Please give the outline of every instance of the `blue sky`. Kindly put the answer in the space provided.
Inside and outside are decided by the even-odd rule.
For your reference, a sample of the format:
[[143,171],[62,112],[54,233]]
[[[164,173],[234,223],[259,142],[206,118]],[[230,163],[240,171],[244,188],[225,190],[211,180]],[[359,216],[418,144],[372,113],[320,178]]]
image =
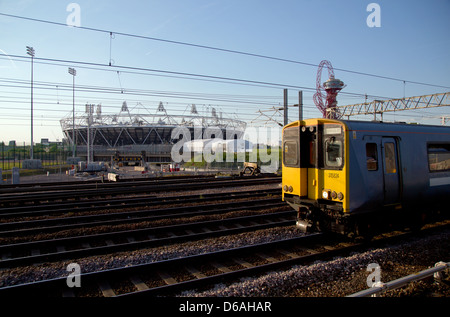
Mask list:
[[[414,1],[375,1],[381,8],[381,28],[369,28],[365,22],[369,14],[365,8],[373,1],[355,0],[340,1],[332,0],[216,0],[87,1],[78,0],[82,27],[125,33],[226,49],[298,61],[315,65],[326,58],[333,64],[336,76],[347,85],[338,97],[339,106],[364,102],[364,94],[369,94],[369,99],[398,98],[450,91],[450,35],[450,0]],[[141,103],[151,112],[155,112],[159,102],[165,102],[168,112],[181,115],[192,102],[199,108],[215,107],[231,117],[237,117],[256,124],[264,123],[257,110],[262,110],[269,116],[274,113],[269,110],[283,103],[283,85],[311,88],[304,90],[305,117],[321,117],[312,100],[316,79],[317,67],[120,35],[114,35],[77,28],[30,21],[0,15],[0,58],[0,141],[14,140],[29,143],[30,87],[17,88],[17,81],[30,81],[30,60],[13,56],[26,56],[26,46],[33,46],[39,58],[99,64],[142,68],[147,70],[127,72],[122,68],[91,66],[67,63],[34,64],[34,81],[46,83],[45,90],[35,85],[34,141],[39,142],[41,138],[63,139],[58,120],[72,112],[72,92],[60,87],[73,84],[66,67],[77,68],[76,85],[116,88],[123,88],[124,94],[76,92],[76,112],[82,112],[86,103],[101,103],[104,113],[118,113],[123,100],[132,108]],[[0,13],[66,24],[70,12],[65,10],[71,1],[51,0],[0,0]],[[448,107],[385,115],[385,119],[438,124],[440,115],[450,115]],[[246,80],[279,84],[264,87],[233,82],[194,80],[159,72],[149,72],[148,69]],[[422,85],[355,74],[343,70],[353,71],[436,85]],[[297,103],[297,88],[289,88],[289,104]],[[297,111],[293,109],[289,111],[291,122],[298,116]],[[128,93],[132,89],[140,90],[140,95]],[[173,98],[174,93],[180,94],[182,98]],[[328,77],[325,70],[321,78]]]

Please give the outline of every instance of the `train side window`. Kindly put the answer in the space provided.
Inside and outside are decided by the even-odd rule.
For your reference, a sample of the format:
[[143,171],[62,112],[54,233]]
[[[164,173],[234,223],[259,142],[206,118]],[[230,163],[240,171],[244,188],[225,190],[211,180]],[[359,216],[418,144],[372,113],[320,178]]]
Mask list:
[[428,159],[430,173],[431,172],[447,171],[450,170],[450,144],[428,144]]
[[378,169],[378,161],[377,144],[375,143],[367,143],[366,146],[366,150],[367,170],[370,171],[377,171]]
[[284,143],[283,150],[283,154],[284,164],[287,166],[294,167],[298,167],[299,163],[298,152],[298,142],[294,141],[285,141]]
[[395,148],[395,144],[393,143],[385,143],[384,145],[385,159],[385,166],[386,174],[395,173],[396,173],[396,165]]

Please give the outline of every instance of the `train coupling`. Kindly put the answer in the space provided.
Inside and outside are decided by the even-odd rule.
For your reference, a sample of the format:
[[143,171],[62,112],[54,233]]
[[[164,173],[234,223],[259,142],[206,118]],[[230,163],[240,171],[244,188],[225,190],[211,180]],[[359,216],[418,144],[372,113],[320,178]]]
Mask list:
[[313,231],[312,226],[313,225],[309,222],[304,220],[297,220],[296,223],[296,227],[301,231],[305,233],[311,232]]

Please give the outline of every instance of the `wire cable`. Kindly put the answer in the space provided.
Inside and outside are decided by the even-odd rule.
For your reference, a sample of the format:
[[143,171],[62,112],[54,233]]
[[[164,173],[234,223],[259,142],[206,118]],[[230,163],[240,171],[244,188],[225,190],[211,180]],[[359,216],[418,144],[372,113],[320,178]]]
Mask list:
[[[204,49],[229,53],[253,57],[284,62],[297,64],[307,66],[316,67],[320,66],[317,64],[271,56],[235,50],[216,47],[185,42],[158,38],[128,33],[112,31],[89,27],[79,26],[72,26],[76,28],[91,31],[105,33],[109,35],[111,40],[113,35],[117,35],[148,40],[156,41],[173,44],[187,46]],[[343,72],[389,80],[407,83],[427,86],[450,89],[450,86],[446,86],[427,83],[403,79],[357,71],[338,68],[333,69]],[[51,21],[27,17],[9,14],[0,12],[0,15],[13,18],[54,25],[67,27],[67,24]],[[111,51],[110,54],[110,67],[111,63]],[[110,44],[110,50],[111,48],[111,42]]]
[[[130,72],[134,73],[138,72],[155,73],[160,73],[166,75],[173,75],[184,76],[183,79],[188,79],[203,80],[215,82],[222,82],[233,83],[241,85],[249,85],[270,88],[287,88],[315,92],[317,88],[286,84],[251,80],[217,76],[172,71],[119,65],[111,65],[99,63],[80,61],[58,59],[50,58],[34,57],[34,63],[47,64],[66,67],[74,64],[82,66],[76,66],[96,70],[111,71],[118,72],[116,68],[120,69],[122,73]],[[340,95],[344,95],[360,97],[365,97],[381,99],[394,99],[391,97],[370,95],[350,92],[340,92]],[[0,57],[2,56],[12,58],[16,61],[28,61],[30,57],[17,55],[8,55],[0,52]]]

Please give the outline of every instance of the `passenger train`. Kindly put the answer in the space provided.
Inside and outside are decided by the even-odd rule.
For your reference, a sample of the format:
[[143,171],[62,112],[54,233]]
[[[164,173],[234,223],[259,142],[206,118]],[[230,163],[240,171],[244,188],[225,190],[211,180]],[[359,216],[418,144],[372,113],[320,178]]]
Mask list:
[[282,180],[282,198],[297,211],[297,226],[304,231],[320,230],[337,232],[348,235],[368,236],[376,228],[397,219],[412,224],[420,224],[432,211],[441,213],[449,209],[450,189],[450,127],[408,124],[336,120],[330,119],[309,119],[290,123],[283,128],[282,147],[283,151]]

